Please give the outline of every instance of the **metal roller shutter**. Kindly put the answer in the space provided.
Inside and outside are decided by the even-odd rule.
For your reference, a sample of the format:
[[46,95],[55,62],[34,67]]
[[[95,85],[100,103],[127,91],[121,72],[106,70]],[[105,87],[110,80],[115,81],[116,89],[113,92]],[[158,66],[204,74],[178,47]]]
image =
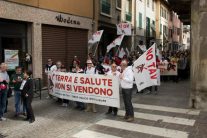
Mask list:
[[[47,59],[50,58],[55,62],[60,61],[66,66],[67,70],[68,70],[72,63],[72,60],[75,55],[80,59],[82,65],[84,64],[87,58],[87,48],[88,34],[88,30],[70,28],[62,27],[51,26],[47,25],[43,25],[42,28],[42,58],[43,68],[47,63]],[[46,77],[44,74],[43,79],[43,84],[46,85]],[[43,69],[43,75],[44,73],[44,68]]]
[[87,30],[75,29],[68,29],[67,34],[67,59],[66,57],[68,65],[67,68],[69,68],[72,64],[72,60],[74,56],[77,56],[81,62],[82,67],[85,63],[87,58],[87,48],[88,34]]

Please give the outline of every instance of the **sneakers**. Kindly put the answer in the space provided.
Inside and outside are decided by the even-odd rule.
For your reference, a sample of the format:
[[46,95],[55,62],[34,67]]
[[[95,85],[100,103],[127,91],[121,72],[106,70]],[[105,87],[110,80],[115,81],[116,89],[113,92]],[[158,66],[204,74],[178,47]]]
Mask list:
[[6,121],[6,118],[2,117],[1,116],[0,121]]

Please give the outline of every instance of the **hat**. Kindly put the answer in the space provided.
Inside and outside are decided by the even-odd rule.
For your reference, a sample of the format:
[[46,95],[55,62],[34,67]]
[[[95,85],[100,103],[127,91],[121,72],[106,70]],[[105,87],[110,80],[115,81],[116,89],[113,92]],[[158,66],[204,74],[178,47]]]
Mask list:
[[87,62],[85,63],[89,64],[93,64],[91,60],[87,60]]

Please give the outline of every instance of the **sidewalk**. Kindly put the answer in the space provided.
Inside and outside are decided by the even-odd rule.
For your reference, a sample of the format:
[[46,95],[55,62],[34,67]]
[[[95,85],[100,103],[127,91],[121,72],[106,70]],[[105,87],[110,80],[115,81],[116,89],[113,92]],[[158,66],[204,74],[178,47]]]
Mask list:
[[0,122],[0,134],[1,134],[10,138],[34,137],[43,138],[70,138],[74,137],[79,138],[118,138],[122,137],[127,138],[138,138],[177,137],[186,137],[203,138],[207,137],[206,127],[207,129],[207,113],[189,109],[188,110],[189,87],[189,82],[182,82],[176,83],[168,82],[162,84],[157,95],[152,94],[148,95],[134,93],[133,98],[133,102],[135,114],[135,121],[131,123],[125,122],[122,118],[124,111],[122,102],[121,108],[119,111],[119,116],[115,117],[111,116],[106,116],[105,113],[108,108],[103,106],[98,106],[98,113],[86,113],[82,111],[78,111],[73,108],[74,107],[73,103],[67,108],[62,107],[54,100],[46,99],[46,92],[44,92],[42,100],[36,99],[33,103],[36,119],[35,123],[31,124],[27,122],[22,121],[22,118],[18,119],[13,118],[13,104],[12,102],[13,98],[10,99],[9,111],[7,115],[8,120],[4,122]]

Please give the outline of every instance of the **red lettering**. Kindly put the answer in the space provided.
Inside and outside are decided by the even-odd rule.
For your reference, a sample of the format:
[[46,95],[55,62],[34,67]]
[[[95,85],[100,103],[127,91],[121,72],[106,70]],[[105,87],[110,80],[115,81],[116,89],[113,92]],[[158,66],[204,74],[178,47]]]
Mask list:
[[77,82],[78,77],[75,77],[74,79],[74,83],[78,83]]
[[150,55],[147,55],[146,59],[149,60],[151,60],[153,58],[153,54],[148,54]]
[[71,77],[70,75],[69,80],[68,82],[72,82],[72,75]]
[[154,67],[155,68],[156,67],[156,63],[154,61],[152,64],[147,67],[149,68]]
[[85,83],[86,84],[90,85],[90,82],[88,78],[86,78]]
[[109,79],[108,82],[108,86],[112,86],[112,79]]
[[101,80],[100,79],[96,79],[96,85],[101,85]]
[[81,77],[80,80],[80,84],[84,84],[84,77]]
[[55,88],[62,90],[65,90],[65,84],[61,83],[56,83],[55,86]]
[[94,88],[94,90],[93,90],[95,94],[99,94],[99,89],[98,88]]
[[92,87],[88,87],[88,89],[89,93],[93,93],[93,88]]
[[107,95],[110,96],[112,96],[113,92],[111,89],[108,89],[107,91]]
[[64,76],[61,76],[61,81],[64,81]]
[[93,78],[91,78],[91,85],[95,85],[94,81],[93,83]]
[[151,79],[157,79],[157,74],[155,74],[151,76]]
[[156,69],[149,69],[150,75],[155,73],[156,71]]
[[105,87],[106,85],[106,83],[107,79],[102,79],[104,84]]
[[77,92],[77,88],[78,90],[77,86],[73,86],[75,92]]
[[67,76],[65,76],[65,82],[68,82],[69,77]]
[[151,48],[147,51],[147,55],[151,54],[152,52],[152,48]]
[[71,85],[67,84],[66,86],[66,90],[69,91],[71,91]]

